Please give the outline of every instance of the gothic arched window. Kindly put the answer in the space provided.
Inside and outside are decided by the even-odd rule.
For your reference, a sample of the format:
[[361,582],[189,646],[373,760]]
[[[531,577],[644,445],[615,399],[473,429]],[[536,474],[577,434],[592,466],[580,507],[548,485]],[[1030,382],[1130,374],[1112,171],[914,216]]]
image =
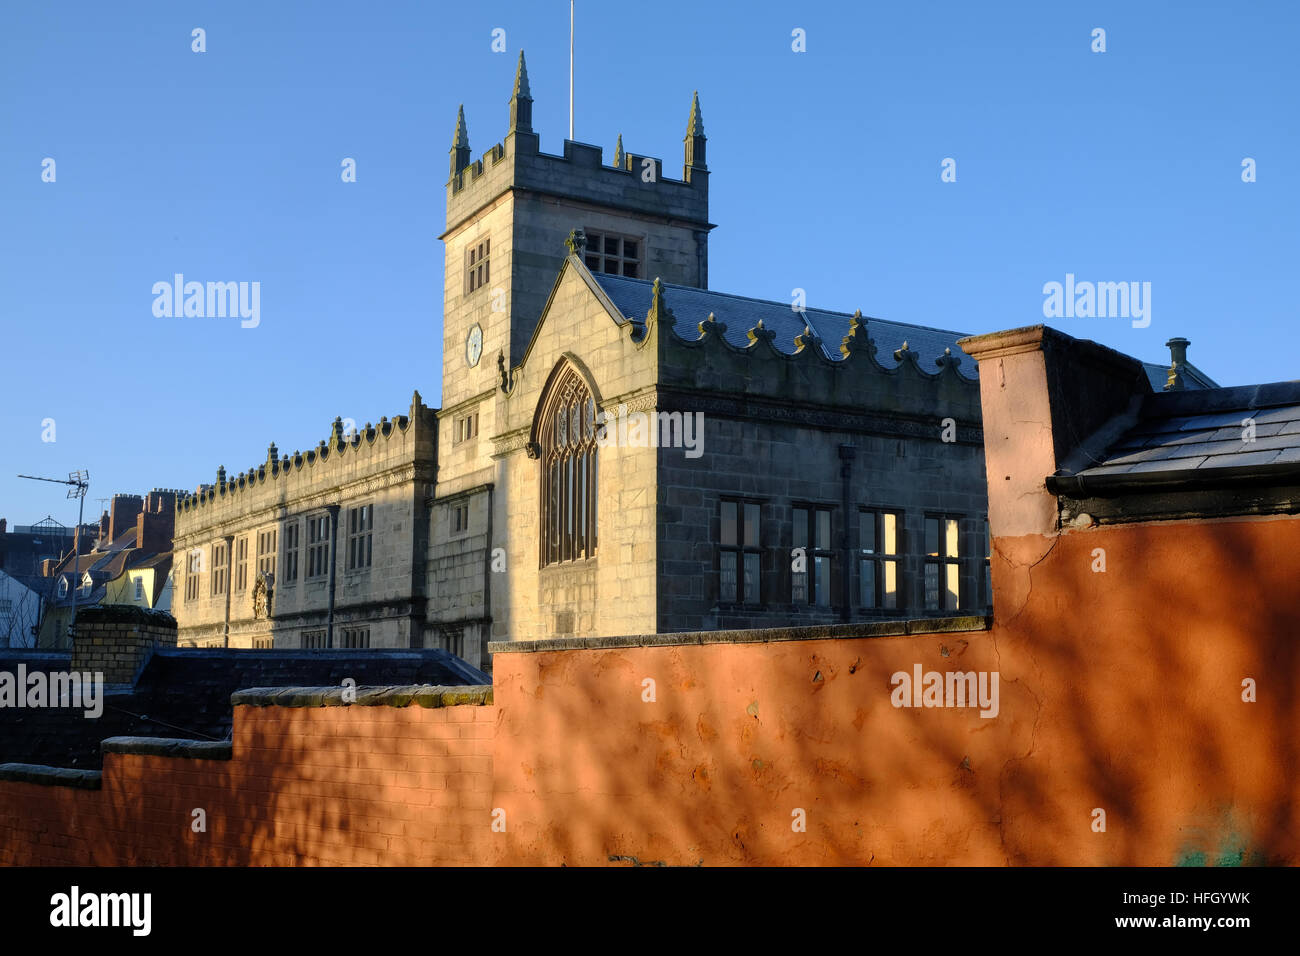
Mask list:
[[571,367],[554,384],[540,420],[540,438],[542,470],[541,519],[541,565],[591,558],[596,553],[597,527],[598,451],[596,443],[596,407],[589,388]]

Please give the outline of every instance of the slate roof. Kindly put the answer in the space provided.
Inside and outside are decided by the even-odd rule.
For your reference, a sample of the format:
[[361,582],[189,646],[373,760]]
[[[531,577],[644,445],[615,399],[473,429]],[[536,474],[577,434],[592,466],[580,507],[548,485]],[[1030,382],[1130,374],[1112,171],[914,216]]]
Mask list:
[[[793,311],[789,302],[771,301],[664,283],[664,300],[677,319],[677,333],[688,340],[697,337],[696,326],[710,314],[726,326],[725,340],[741,349],[748,345],[747,333],[761,318],[765,327],[776,332],[775,344],[784,352],[793,353],[795,337],[802,333],[806,321],[822,340],[822,352],[832,360],[842,359],[838,348],[849,329],[853,314],[810,308],[800,315]],[[978,366],[956,343],[968,333],[864,317],[870,337],[877,345],[876,361],[888,368],[897,366],[892,354],[906,342],[919,356],[923,370],[936,371],[936,360],[948,349],[960,360],[959,371],[968,378],[978,378]],[[653,281],[593,272],[592,276],[626,319],[642,319],[649,313]],[[1215,382],[1189,362],[1184,367],[1184,382],[1188,390],[1218,387]],[[1168,365],[1142,363],[1154,392],[1162,391],[1168,378]]]
[[[1054,486],[1073,486],[1074,493],[1135,485],[1214,486],[1245,480],[1266,481],[1300,473],[1300,381],[1238,387],[1156,393],[1144,397],[1136,419],[1115,438],[1093,464],[1070,475],[1055,475]],[[1253,437],[1244,422],[1253,422]]]
[[[662,284],[664,301],[677,319],[677,334],[689,340],[698,337],[696,326],[711,314],[727,327],[724,339],[741,349],[749,345],[746,333],[760,321],[776,335],[774,344],[783,351],[793,354],[795,337],[803,332],[806,321],[821,339],[824,354],[835,361],[842,358],[838,347],[848,333],[852,314],[811,308],[795,314],[789,302],[770,301],[666,283]],[[937,372],[936,360],[948,349],[960,360],[959,371],[968,378],[977,378],[977,365],[956,343],[965,333],[864,317],[869,335],[877,345],[876,360],[889,369],[897,366],[892,353],[906,341],[912,351],[918,352],[923,370]],[[593,272],[593,277],[626,319],[643,319],[650,310],[653,281]]]
[[[340,651],[211,649],[159,649],[147,664],[132,693],[106,696],[102,717],[86,720],[82,710],[59,708],[28,709],[0,708],[0,761],[79,769],[98,769],[101,765],[100,742],[110,736],[142,736],[206,740],[228,738],[234,713],[229,699],[236,690],[266,687],[341,686],[344,678],[353,678],[359,687],[411,685],[459,686],[491,684],[491,677],[441,649]],[[18,663],[25,663],[27,671],[68,671],[71,657],[67,652],[22,652],[0,648],[0,670],[16,673]]]

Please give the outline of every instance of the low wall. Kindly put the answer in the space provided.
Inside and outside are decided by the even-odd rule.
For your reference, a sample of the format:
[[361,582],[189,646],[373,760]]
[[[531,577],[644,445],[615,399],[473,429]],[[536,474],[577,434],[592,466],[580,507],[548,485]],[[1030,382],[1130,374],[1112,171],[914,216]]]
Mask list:
[[[357,706],[341,706],[340,691],[308,690],[284,698],[282,691],[240,693],[231,745],[215,745],[146,738],[115,738],[105,741],[103,771],[50,771],[11,764],[0,766],[0,865],[452,865],[486,861],[490,851],[490,826],[477,826],[490,813],[492,708],[488,688],[429,689],[389,689],[382,695],[359,695]],[[195,808],[205,811],[206,832],[195,832]]]
[[[363,694],[355,706],[340,706],[340,690],[238,694],[229,758],[130,743],[109,745],[102,774],[38,783],[39,770],[0,767],[0,863],[727,865],[731,864],[1040,865],[1300,864],[1299,612],[1292,589],[1300,573],[1300,521],[1283,517],[1102,527],[1055,536],[994,539],[995,628],[976,618],[813,630],[609,638],[496,646],[493,689]],[[976,706],[898,706],[894,675],[932,672],[998,674],[997,714],[984,717]],[[190,831],[194,807],[207,809],[208,833]]]

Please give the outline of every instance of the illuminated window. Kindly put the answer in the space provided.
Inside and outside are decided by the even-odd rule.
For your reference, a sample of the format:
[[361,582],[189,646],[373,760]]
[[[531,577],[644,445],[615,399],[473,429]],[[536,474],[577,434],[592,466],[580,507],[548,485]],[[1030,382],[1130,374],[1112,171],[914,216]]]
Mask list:
[[859,606],[865,609],[897,609],[904,606],[900,579],[902,516],[901,512],[863,508],[859,512]]
[[930,610],[956,610],[960,605],[960,518],[950,515],[931,515],[924,518],[925,561],[924,566],[925,596],[925,609]]

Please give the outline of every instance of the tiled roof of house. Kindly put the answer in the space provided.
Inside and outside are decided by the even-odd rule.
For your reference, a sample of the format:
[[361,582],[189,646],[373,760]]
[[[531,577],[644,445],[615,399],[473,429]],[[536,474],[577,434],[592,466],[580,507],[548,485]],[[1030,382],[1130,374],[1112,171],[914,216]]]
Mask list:
[[1122,427],[1088,465],[1070,473],[1054,475],[1053,484],[1079,494],[1132,486],[1213,486],[1245,480],[1266,481],[1272,476],[1280,480],[1300,471],[1300,381],[1215,389],[1161,392],[1145,396],[1136,415],[1117,423]]
[[[101,765],[100,741],[110,736],[140,736],[206,740],[226,739],[231,731],[233,711],[230,699],[235,690],[270,687],[341,686],[345,678],[354,679],[358,687],[420,685],[449,686],[490,684],[492,678],[442,649],[335,651],[215,649],[160,649],[151,657],[132,693],[107,696],[101,718],[86,719],[82,710],[62,708],[0,708],[0,761],[80,769],[98,769]],[[23,653],[0,648],[0,670],[15,673],[21,662],[29,672],[68,671],[71,657],[67,652]]]

